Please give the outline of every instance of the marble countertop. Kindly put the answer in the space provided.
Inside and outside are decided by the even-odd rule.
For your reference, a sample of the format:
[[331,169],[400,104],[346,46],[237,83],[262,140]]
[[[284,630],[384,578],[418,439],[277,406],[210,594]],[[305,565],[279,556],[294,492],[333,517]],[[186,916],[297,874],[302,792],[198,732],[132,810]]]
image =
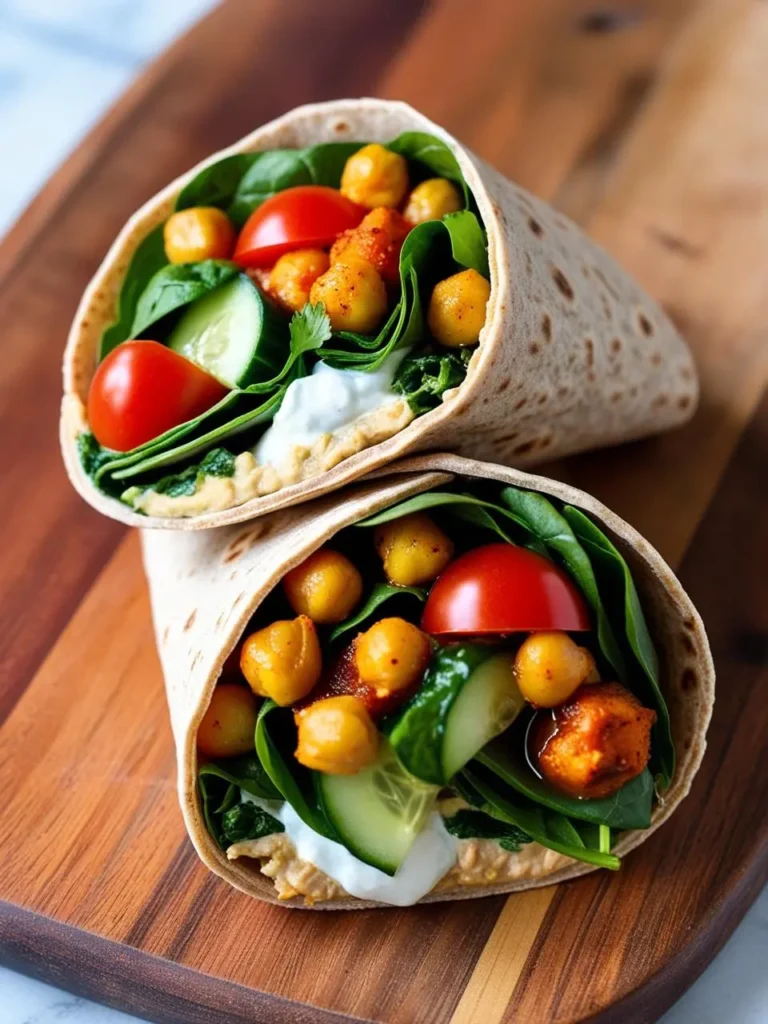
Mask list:
[[[213,5],[213,0],[71,0],[0,0],[0,132],[5,152],[14,151],[16,160],[0,160],[0,235],[8,229],[30,199],[109,104],[121,93],[138,69],[190,23]],[[768,1017],[768,894],[766,890],[722,951],[698,981],[663,1019],[666,1024],[764,1024]],[[136,1018],[102,1007],[0,967],[0,1024],[119,1024]],[[26,174],[17,175],[18,159],[23,158]]]

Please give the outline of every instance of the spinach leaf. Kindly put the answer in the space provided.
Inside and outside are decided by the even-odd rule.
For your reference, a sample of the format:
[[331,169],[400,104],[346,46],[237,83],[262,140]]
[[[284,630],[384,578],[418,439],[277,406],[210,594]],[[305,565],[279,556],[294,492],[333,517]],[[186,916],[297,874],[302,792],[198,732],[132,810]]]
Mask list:
[[231,844],[260,838],[278,833],[284,832],[284,826],[279,820],[254,804],[246,802],[241,802],[226,810],[222,816],[221,825],[223,836],[227,843]]
[[465,378],[470,353],[463,349],[461,354],[449,353],[432,353],[422,356],[407,356],[399,366],[392,385],[393,389],[404,396],[416,415],[420,415],[440,405],[445,391],[459,386]]
[[356,527],[374,527],[413,513],[438,507],[469,506],[487,510],[492,514],[498,514],[513,522],[524,530],[527,536],[530,528],[523,519],[509,509],[477,498],[469,494],[461,494],[450,492],[430,491],[412,497],[387,508],[356,523]]
[[466,204],[469,204],[469,191],[456,158],[451,148],[444,142],[431,134],[422,132],[405,132],[387,144],[387,148],[400,154],[410,161],[419,161],[432,175],[447,178],[460,186],[463,192]]
[[215,777],[233,785],[247,792],[256,797],[267,800],[281,800],[281,794],[275,786],[258,758],[255,754],[251,754],[219,761],[202,764],[197,772],[200,777]]
[[241,269],[230,261],[210,259],[195,263],[169,264],[157,271],[150,280],[139,298],[130,334],[132,338],[140,336],[147,328],[168,314],[195,301],[238,275]]
[[188,467],[179,473],[165,477],[150,486],[153,491],[173,497],[178,496],[195,494],[203,482],[206,476],[229,477],[233,476],[235,471],[235,456],[225,448],[216,448],[208,452],[199,464]]
[[506,784],[534,803],[553,809],[571,818],[620,829],[645,829],[650,827],[654,791],[653,778],[647,769],[611,796],[599,799],[584,799],[572,798],[551,786],[534,774],[525,761],[524,749],[525,737],[513,725],[514,735],[505,734],[487,744],[477,756],[477,760]]
[[486,236],[477,216],[469,209],[446,215],[442,222],[449,233],[453,258],[458,264],[466,268],[473,269],[487,279],[490,275],[488,257]]
[[312,779],[312,773],[297,762],[293,755],[296,745],[296,730],[291,709],[280,707],[271,700],[266,700],[259,711],[256,729],[256,750],[262,765],[275,787],[296,812],[305,824],[324,837],[338,841],[334,830],[325,815],[319,802]]
[[537,805],[516,793],[500,787],[496,778],[474,762],[471,768],[461,772],[456,787],[468,802],[481,811],[501,821],[515,826],[528,835],[534,841],[561,854],[590,864],[615,870],[619,870],[620,862],[618,856],[600,851],[599,844],[593,845],[592,837],[587,830],[582,834],[568,818],[557,811]]
[[100,470],[104,466],[114,459],[115,453],[101,446],[92,433],[85,431],[77,435],[76,440],[78,455],[84,470],[89,476],[94,477]]
[[131,330],[140,296],[155,273],[168,262],[165,252],[163,237],[163,225],[154,229],[138,246],[132,258],[120,290],[117,302],[117,320],[105,329],[101,338],[99,356],[100,361],[122,342],[131,337]]
[[330,641],[334,641],[347,632],[357,627],[365,621],[384,603],[393,597],[405,595],[412,595],[422,602],[426,601],[427,594],[425,590],[419,587],[403,586],[396,586],[377,582],[364,605],[350,618],[336,626],[329,636]]
[[592,609],[596,620],[599,645],[604,656],[622,678],[626,677],[626,666],[598,587],[591,562],[566,519],[544,495],[510,486],[501,490],[501,500],[515,515],[524,520],[531,532],[545,545],[559,555],[572,578],[577,583]]
[[244,173],[227,208],[228,215],[240,227],[258,206],[277,192],[299,185],[315,184],[338,187],[346,160],[364,144],[355,142],[340,142],[319,144],[305,149],[269,151],[257,154]]
[[567,505],[563,510],[563,514],[591,559],[601,583],[614,597],[614,607],[623,609],[622,628],[640,674],[635,680],[644,700],[655,707],[658,717],[653,729],[652,759],[657,766],[662,787],[668,787],[675,770],[675,752],[668,709],[660,686],[658,658],[647,626],[637,590],[627,562],[609,538],[581,510]]
[[228,156],[219,160],[202,170],[186,185],[177,198],[175,208],[179,210],[197,206],[212,206],[225,210],[232,201],[244,174],[260,154],[243,153]]
[[477,810],[462,809],[453,815],[442,818],[448,832],[459,839],[469,839],[474,838],[494,840],[504,849],[510,852],[519,852],[522,846],[532,841],[530,836],[514,825],[508,824]]

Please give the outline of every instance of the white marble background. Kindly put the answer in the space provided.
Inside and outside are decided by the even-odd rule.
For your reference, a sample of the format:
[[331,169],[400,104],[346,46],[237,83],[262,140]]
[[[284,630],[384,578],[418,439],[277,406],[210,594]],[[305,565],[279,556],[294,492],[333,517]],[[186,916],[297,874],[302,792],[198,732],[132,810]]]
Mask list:
[[[0,236],[7,230],[37,190],[109,104],[119,95],[140,67],[200,15],[213,6],[213,0],[0,0]],[[664,1024],[766,1024],[768,1020],[768,894],[767,890],[702,977],[664,1018]],[[135,1018],[83,1000],[0,967],[0,1024],[130,1024]]]

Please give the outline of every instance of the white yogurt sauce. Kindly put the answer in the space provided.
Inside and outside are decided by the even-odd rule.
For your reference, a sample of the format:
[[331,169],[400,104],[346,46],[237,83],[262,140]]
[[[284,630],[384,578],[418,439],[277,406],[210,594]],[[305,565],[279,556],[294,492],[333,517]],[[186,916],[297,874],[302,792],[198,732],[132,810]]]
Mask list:
[[335,369],[319,360],[311,374],[292,382],[287,389],[281,405],[270,426],[262,436],[253,450],[253,454],[261,465],[281,466],[295,446],[310,447],[321,436],[335,431],[350,424],[362,415],[398,401],[401,397],[393,392],[391,386],[397,369],[408,350],[402,349],[391,353],[378,370],[371,372]]
[[355,857],[343,846],[318,834],[302,821],[287,801],[281,804],[259,799],[241,790],[241,800],[254,803],[281,821],[300,858],[314,865],[341,885],[350,896],[398,906],[411,906],[428,893],[456,862],[458,842],[446,829],[439,813],[433,812],[423,829],[416,838],[406,858],[394,876],[390,876]]

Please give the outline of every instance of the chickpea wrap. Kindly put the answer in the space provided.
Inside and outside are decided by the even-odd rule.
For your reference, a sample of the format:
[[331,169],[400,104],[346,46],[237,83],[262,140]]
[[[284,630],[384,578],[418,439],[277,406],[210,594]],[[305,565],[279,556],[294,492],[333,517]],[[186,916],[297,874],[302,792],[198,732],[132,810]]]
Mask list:
[[[614,868],[665,821],[687,794],[704,752],[714,696],[714,669],[702,621],[674,575],[651,545],[595,499],[561,482],[449,454],[404,460],[384,475],[318,501],[220,531],[141,535],[154,620],[177,751],[180,804],[189,835],[208,868],[251,896],[291,906],[336,909],[475,897],[568,880],[596,867]],[[251,646],[263,660],[274,626],[299,644],[269,663],[273,677],[251,671]]]
[[[403,103],[362,98],[297,108],[210,158],[153,197],[125,226],[82,298],[66,345],[60,437],[67,470],[81,496],[103,513],[135,526],[194,530],[240,522],[331,492],[410,453],[444,449],[521,466],[675,427],[693,414],[699,391],[691,353],[666,316],[606,254],[564,217],[492,169],[439,126]],[[110,387],[116,380],[136,382],[127,392]],[[158,387],[162,374],[174,379],[173,387]]]

